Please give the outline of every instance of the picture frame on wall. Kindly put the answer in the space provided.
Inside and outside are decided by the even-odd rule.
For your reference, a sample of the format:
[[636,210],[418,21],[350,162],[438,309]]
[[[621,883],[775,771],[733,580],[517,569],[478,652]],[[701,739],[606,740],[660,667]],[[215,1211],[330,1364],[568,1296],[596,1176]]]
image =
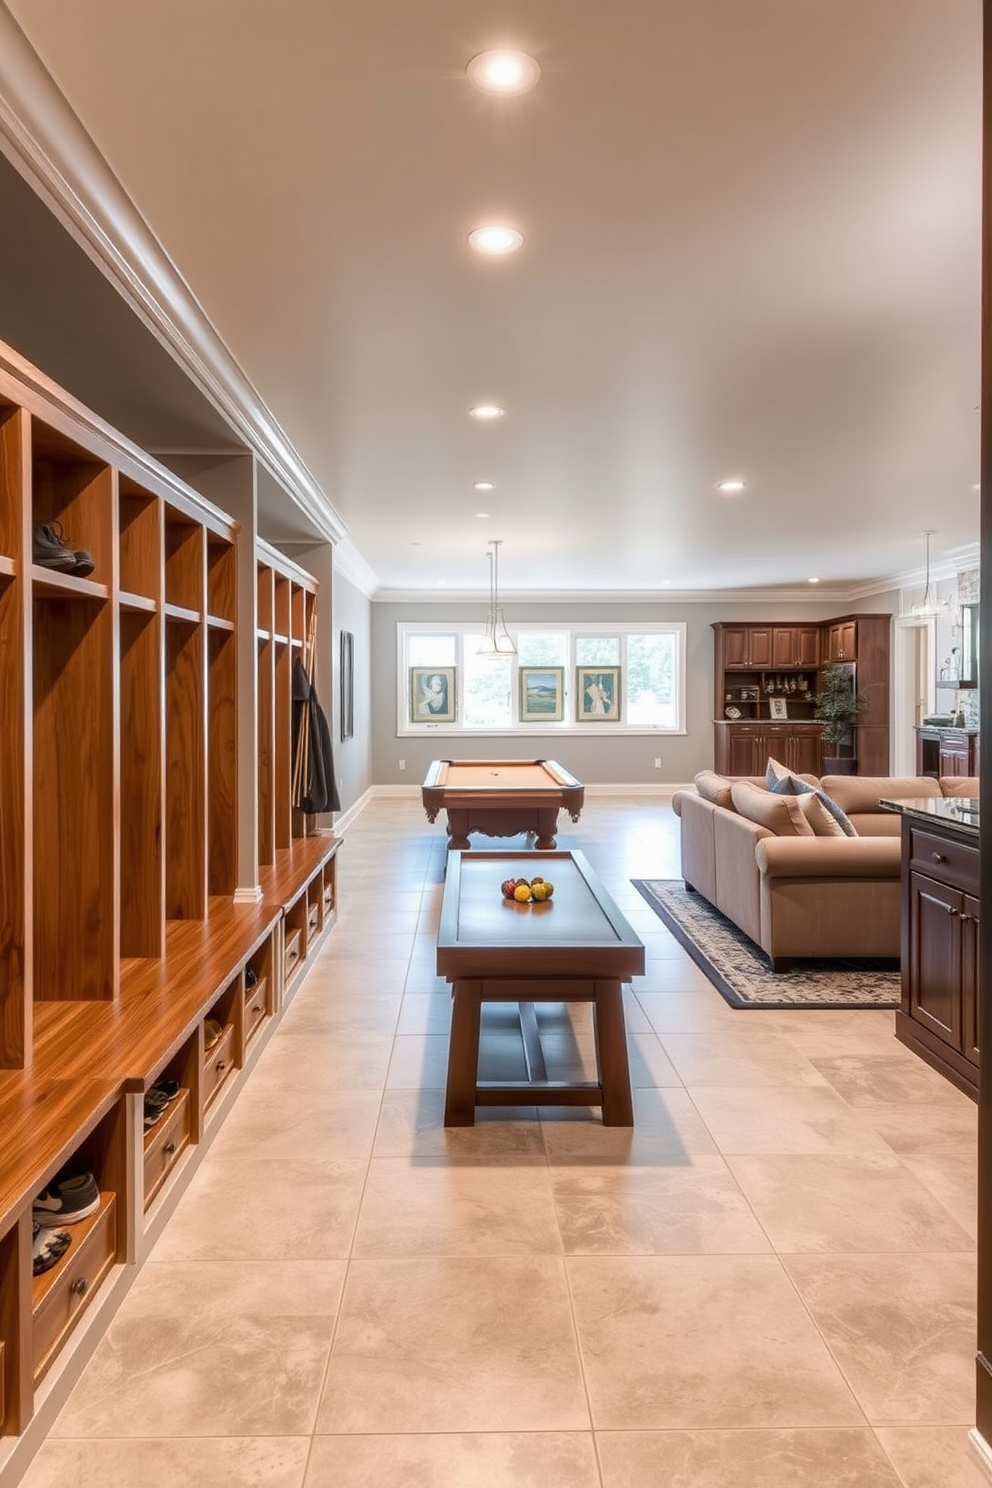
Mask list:
[[450,723],[456,720],[456,669],[452,667],[410,667],[409,672],[409,719],[411,723]]
[[521,723],[546,723],[562,721],[564,716],[564,667],[560,666],[519,667],[519,719]]
[[343,630],[340,634],[340,739],[344,741],[352,739],[354,730],[354,634]]
[[782,721],[788,719],[788,710],[787,699],[783,697],[773,697],[769,699],[769,716],[771,720],[777,720]]
[[576,672],[576,719],[580,722],[612,722],[620,720],[621,667],[577,667]]

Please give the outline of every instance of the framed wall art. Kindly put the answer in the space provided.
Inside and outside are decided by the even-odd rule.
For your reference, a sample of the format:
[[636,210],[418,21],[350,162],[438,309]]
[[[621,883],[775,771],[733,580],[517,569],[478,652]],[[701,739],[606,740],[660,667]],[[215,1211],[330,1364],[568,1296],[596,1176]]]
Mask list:
[[452,667],[410,667],[409,672],[409,721],[413,723],[438,722],[454,722],[456,717],[456,669]]
[[560,722],[564,716],[564,668],[560,666],[519,667],[519,719],[521,723],[537,723]]
[[578,722],[611,722],[620,720],[620,701],[621,669],[617,667],[577,667],[576,672],[576,717]]
[[769,717],[773,720],[786,720],[788,716],[787,700],[783,697],[773,697],[769,699]]
[[340,634],[340,660],[339,665],[340,687],[340,737],[343,742],[352,738],[354,729],[354,634],[343,630]]

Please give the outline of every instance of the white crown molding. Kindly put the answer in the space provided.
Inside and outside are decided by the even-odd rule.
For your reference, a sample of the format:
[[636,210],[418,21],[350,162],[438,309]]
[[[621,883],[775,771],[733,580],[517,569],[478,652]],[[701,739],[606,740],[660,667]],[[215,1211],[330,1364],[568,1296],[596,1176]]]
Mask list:
[[366,598],[371,600],[375,594],[378,582],[375,573],[348,538],[334,545],[333,554],[333,569],[349,582]]
[[6,6],[0,1],[0,149],[193,382],[326,539],[336,543],[346,535],[346,527],[258,393],[235,360],[187,282],[122,187]]
[[[724,604],[766,606],[770,603],[787,603],[791,605],[846,605],[854,598],[850,586],[821,585],[801,588],[749,590],[724,589],[714,590],[582,590],[500,591],[500,601],[506,605],[521,603],[530,606],[542,604],[612,604],[651,605]],[[436,604],[485,603],[489,592],[481,589],[443,589],[425,590],[379,588],[371,597],[375,603],[422,603]],[[880,581],[872,584],[865,593],[877,594],[891,587],[887,582]]]

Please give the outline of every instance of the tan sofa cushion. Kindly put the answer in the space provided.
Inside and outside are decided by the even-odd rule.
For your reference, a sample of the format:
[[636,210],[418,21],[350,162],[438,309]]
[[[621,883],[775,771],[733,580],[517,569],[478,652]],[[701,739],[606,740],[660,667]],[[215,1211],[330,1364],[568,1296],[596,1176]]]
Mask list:
[[731,780],[713,771],[702,771],[695,775],[694,780],[697,791],[702,798],[712,804],[734,810],[731,793]]
[[778,836],[811,837],[815,835],[813,828],[800,807],[798,797],[774,794],[759,786],[740,780],[732,784],[731,793],[734,806],[740,815]]
[[942,795],[946,798],[962,798],[977,799],[980,795],[980,782],[978,777],[940,777],[939,784]]
[[823,786],[848,815],[859,836],[877,836],[898,837],[901,832],[901,819],[898,814],[883,810],[879,805],[879,799],[922,799],[941,798],[938,780],[928,777],[880,777],[835,775],[823,778]]

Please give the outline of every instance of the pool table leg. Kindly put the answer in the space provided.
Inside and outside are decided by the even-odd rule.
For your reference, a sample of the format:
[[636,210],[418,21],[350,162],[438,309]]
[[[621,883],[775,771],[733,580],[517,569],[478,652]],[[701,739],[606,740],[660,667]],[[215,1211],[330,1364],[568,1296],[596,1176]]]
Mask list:
[[602,1088],[602,1119],[604,1126],[634,1126],[627,1046],[623,1010],[621,982],[597,980],[594,985],[595,1031],[599,1077]]
[[452,987],[452,1011],[444,1121],[445,1126],[475,1126],[482,992],[482,981],[477,979],[454,980]]
[[557,807],[537,809],[537,834],[535,846],[539,850],[553,850],[557,847],[556,838],[558,811]]

